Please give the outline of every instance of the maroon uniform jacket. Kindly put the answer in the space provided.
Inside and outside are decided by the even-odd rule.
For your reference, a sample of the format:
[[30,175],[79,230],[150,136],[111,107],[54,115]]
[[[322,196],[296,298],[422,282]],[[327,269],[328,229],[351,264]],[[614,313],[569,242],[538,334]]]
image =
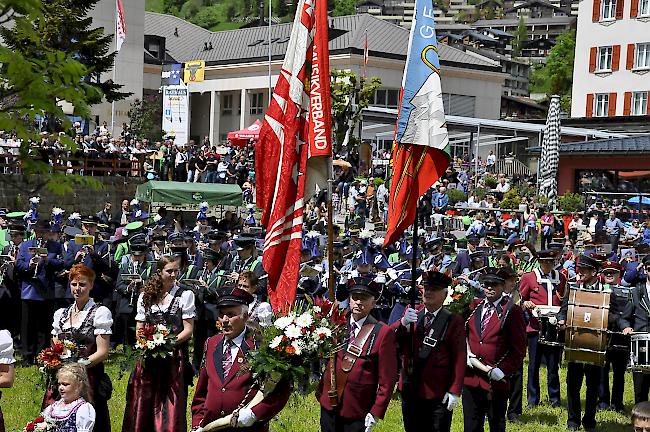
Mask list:
[[431,351],[426,359],[420,359],[419,354],[425,336],[424,329],[425,312],[424,305],[419,305],[418,320],[415,327],[415,337],[413,343],[413,352],[411,348],[412,334],[410,328],[405,328],[399,320],[390,326],[396,331],[397,340],[400,347],[403,371],[400,375],[399,390],[403,391],[403,379],[414,351],[416,359],[413,363],[413,376],[410,381],[417,387],[417,397],[429,400],[436,399],[442,399],[447,392],[460,395],[462,389],[467,360],[466,341],[466,335],[463,318],[455,313],[450,316],[444,336]]
[[[254,348],[254,342],[251,336],[251,331],[247,329],[244,341],[227,377],[223,380],[223,365],[222,361],[224,336],[219,334],[209,338],[206,342],[204,362],[201,368],[191,409],[192,413],[192,427],[204,426],[212,421],[232,413],[244,399],[253,382],[252,374],[248,373],[238,373],[245,360],[245,355],[249,350]],[[237,431],[248,431],[255,432],[268,431],[268,421],[281,411],[286,404],[291,392],[291,383],[287,381],[281,381],[273,392],[266,397],[263,401],[252,409],[257,418],[256,424],[249,428],[238,428]],[[255,394],[254,390],[249,396],[249,401]]]
[[[523,274],[520,283],[520,292],[522,301],[531,301],[537,305],[548,305],[548,297],[546,284],[538,284],[537,273],[540,269]],[[566,277],[562,272],[554,270],[555,275],[554,279],[560,282],[555,286],[552,298],[552,306],[561,306],[566,287],[567,281]],[[532,333],[539,332],[540,326],[538,319],[531,314],[529,318],[528,324],[526,329],[528,333]]]
[[[362,420],[369,412],[378,418],[383,418],[390,402],[397,377],[397,353],[395,333],[390,327],[375,320],[372,316],[368,316],[363,325],[374,324],[380,328],[375,337],[369,337],[364,346],[361,354],[348,374],[348,378],[341,398],[338,402],[337,413],[340,417],[352,420]],[[323,408],[329,411],[333,411],[328,394],[330,387],[330,362],[328,362],[315,395]],[[337,353],[337,368],[340,367],[346,347]],[[373,344],[368,354],[369,343]]]
[[470,367],[466,369],[464,384],[470,387],[480,387],[486,390],[490,389],[507,391],[509,387],[507,377],[521,368],[527,346],[526,327],[522,309],[515,304],[506,312],[507,301],[501,301],[498,314],[494,312],[482,335],[480,330],[483,305],[483,301],[477,301],[472,306],[474,312],[466,324],[470,351],[487,367],[499,367],[506,376],[505,380],[490,382],[486,373]]

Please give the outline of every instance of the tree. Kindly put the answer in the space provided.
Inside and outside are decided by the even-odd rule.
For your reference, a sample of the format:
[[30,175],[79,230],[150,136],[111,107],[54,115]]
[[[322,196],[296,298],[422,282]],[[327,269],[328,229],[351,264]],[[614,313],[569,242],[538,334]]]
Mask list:
[[335,131],[335,139],[336,151],[340,151],[343,143],[347,140],[347,144],[348,148],[358,145],[358,140],[354,135],[354,131],[360,120],[361,116],[362,110],[368,107],[377,89],[381,87],[381,79],[378,77],[371,77],[370,79],[358,78],[355,72],[339,70],[331,70],[331,88],[333,123],[333,127]]
[[524,15],[520,16],[520,17],[513,44],[513,56],[516,57],[520,55],[522,50],[525,43],[528,39],[528,30],[525,22]]
[[[13,22],[12,33],[28,47],[39,56],[29,56],[24,49],[13,49],[4,44],[0,44],[0,80],[3,84],[0,88],[0,130],[14,131],[22,142],[19,152],[19,160],[24,176],[19,179],[7,175],[2,180],[24,194],[33,194],[45,187],[58,194],[70,193],[78,183],[97,188],[101,183],[89,177],[70,176],[52,171],[48,164],[38,159],[28,141],[38,139],[38,130],[35,126],[37,117],[47,113],[49,119],[60,125],[63,130],[70,130],[71,124],[58,101],[67,101],[73,105],[75,115],[89,117],[88,101],[101,98],[101,90],[82,80],[88,73],[88,68],[78,61],[75,55],[52,48],[43,36],[48,31],[41,0],[0,0],[0,25]],[[67,136],[61,136],[61,142],[69,148],[73,147],[72,140]]]
[[129,116],[131,132],[137,137],[141,139],[147,139],[153,142],[161,140],[162,136],[162,96],[158,93],[146,96],[141,99],[136,99],[131,105],[129,112]]
[[570,111],[571,103],[571,97],[575,49],[575,30],[570,30],[557,37],[555,46],[551,49],[545,64],[539,65],[533,69],[530,78],[530,87],[532,92],[543,93],[549,97],[554,94],[560,95],[561,109],[566,112]]
[[335,16],[341,16],[352,15],[356,14],[356,0],[336,0],[332,15]]
[[[101,75],[111,71],[113,67],[115,52],[110,53],[113,37],[104,35],[103,28],[91,28],[93,19],[87,15],[99,0],[49,0],[42,3],[42,15],[30,21],[33,30],[39,34],[42,41],[39,45],[44,45],[48,48],[70,54],[86,67],[88,73],[84,78],[87,84],[97,88],[102,93],[95,93],[95,97],[87,101],[90,105],[100,103],[104,97],[108,102],[120,100],[131,94],[120,92],[122,86],[116,84],[111,80],[101,81]],[[8,47],[22,52],[26,57],[44,61],[48,61],[39,47],[31,44],[29,38],[14,28],[1,28],[0,33]]]

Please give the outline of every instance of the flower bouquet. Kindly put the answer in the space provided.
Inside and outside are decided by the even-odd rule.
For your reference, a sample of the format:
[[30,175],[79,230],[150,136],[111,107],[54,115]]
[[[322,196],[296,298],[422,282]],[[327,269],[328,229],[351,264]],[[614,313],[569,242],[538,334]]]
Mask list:
[[51,346],[42,350],[37,356],[37,360],[40,365],[40,371],[46,375],[47,375],[50,380],[54,379],[57,371],[62,367],[64,363],[71,362],[76,362],[79,358],[79,347],[73,342],[66,340],[61,341],[57,340],[53,340]]
[[449,310],[464,317],[465,319],[469,317],[470,313],[470,305],[476,294],[475,289],[465,281],[461,279],[454,279],[448,293],[447,297],[444,302],[444,306]]
[[53,430],[55,426],[55,422],[51,419],[43,416],[40,416],[32,421],[28,422],[22,430],[24,432],[39,432],[44,431]]
[[162,324],[155,325],[145,324],[144,327],[137,330],[136,339],[135,350],[141,360],[148,358],[165,358],[172,355],[176,339],[176,336],[171,334],[168,328]]
[[347,312],[328,300],[318,299],[308,299],[308,303],[299,304],[291,310],[278,313],[273,317],[272,324],[260,328],[261,340],[256,349],[249,351],[245,363],[240,372],[251,373],[257,382],[259,389],[251,401],[244,406],[240,406],[233,414],[216,420],[203,427],[204,432],[233,427],[236,423],[239,410],[245,408],[251,408],[260,403],[264,397],[273,391],[281,379],[297,382],[308,376],[311,364],[328,358],[341,349],[347,337]]

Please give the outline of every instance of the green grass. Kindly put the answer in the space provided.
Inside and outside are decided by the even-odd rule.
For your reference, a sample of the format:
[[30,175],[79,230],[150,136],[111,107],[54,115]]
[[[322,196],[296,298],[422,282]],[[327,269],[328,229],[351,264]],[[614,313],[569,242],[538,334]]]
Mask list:
[[241,23],[233,22],[221,22],[215,26],[213,26],[210,30],[215,32],[219,31],[232,30],[238,29],[240,28],[242,24]]
[[[8,431],[18,431],[29,421],[37,417],[44,390],[40,373],[36,367],[17,368],[17,378],[14,387],[3,391],[2,406]],[[287,406],[271,424],[271,431],[302,432],[315,432],[319,430],[319,407],[312,393],[305,396],[293,395]],[[516,424],[508,423],[508,431],[527,432],[566,431],[567,408],[552,408],[546,404],[531,410],[527,410],[524,389],[524,411],[521,422]],[[112,418],[112,431],[121,431],[122,417],[124,413],[125,393],[128,377],[117,378],[119,374],[119,361],[114,357],[107,361],[107,371],[113,380],[114,390],[109,406]],[[597,414],[598,430],[612,432],[631,430],[628,417],[609,411],[602,411]],[[380,432],[394,432],[402,430],[400,402],[396,395],[390,406],[385,419],[373,431]],[[628,413],[633,405],[633,395],[631,373],[626,375],[626,390],[624,400]],[[454,411],[453,432],[463,431],[462,404]],[[561,368],[561,378],[563,403],[566,407],[566,368]],[[546,398],[545,383],[545,371],[542,371],[542,396]],[[194,388],[190,387],[190,403]],[[583,384],[583,398],[585,389]]]

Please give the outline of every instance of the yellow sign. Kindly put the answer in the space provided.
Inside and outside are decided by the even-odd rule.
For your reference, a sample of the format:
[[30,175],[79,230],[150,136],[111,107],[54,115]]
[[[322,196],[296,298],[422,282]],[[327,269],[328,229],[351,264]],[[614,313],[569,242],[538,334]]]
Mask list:
[[184,83],[202,82],[204,81],[205,69],[205,61],[201,60],[185,62],[184,77]]

